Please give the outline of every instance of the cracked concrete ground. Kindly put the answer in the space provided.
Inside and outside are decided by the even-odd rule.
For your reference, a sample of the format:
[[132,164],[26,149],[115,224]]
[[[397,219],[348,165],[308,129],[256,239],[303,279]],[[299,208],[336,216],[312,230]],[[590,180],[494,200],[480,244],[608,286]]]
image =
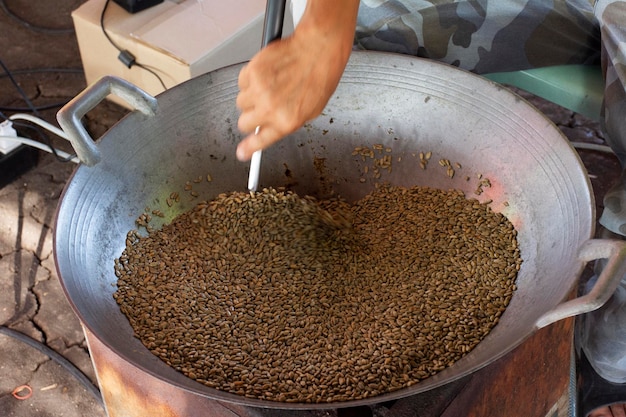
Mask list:
[[[0,322],[45,344],[68,359],[95,381],[81,326],[66,300],[56,273],[52,252],[52,232],[55,205],[72,168],[44,156],[36,168],[4,188],[0,192]],[[92,396],[69,372],[40,352],[4,335],[0,336],[0,414],[7,416],[64,416],[105,415],[100,405]],[[22,401],[16,400],[11,394],[14,388],[28,384],[33,390],[32,398]]]
[[[0,324],[25,334],[53,349],[73,363],[95,383],[95,377],[80,324],[65,298],[54,265],[52,238],[55,211],[62,191],[74,167],[71,163],[58,162],[51,154],[41,152],[36,167],[0,189]],[[0,59],[8,69],[15,72],[15,79],[36,107],[63,102],[79,93],[86,85],[81,72],[33,71],[45,68],[80,69],[81,64],[75,36],[71,31],[59,33],[59,29],[72,28],[70,12],[81,4],[81,0],[5,0],[1,5],[8,7],[0,10]],[[103,408],[75,377],[44,354],[13,338],[0,333],[0,416],[105,416]],[[603,140],[597,123],[535,97],[520,92],[556,123],[571,140],[602,144]],[[602,195],[619,174],[617,161],[610,155],[589,151],[580,151],[581,157],[590,172],[600,214]],[[103,103],[87,115],[88,130],[97,138],[124,115],[124,110],[111,103]],[[25,102],[7,76],[0,78],[0,106],[4,114],[12,114],[11,108],[25,107]],[[18,400],[11,393],[21,385],[29,385],[34,393],[27,400]],[[39,112],[41,117],[55,125],[57,106]],[[14,18],[11,12],[32,24],[54,30],[36,31]],[[54,145],[67,151],[71,150],[63,140],[53,138]],[[29,129],[23,133],[36,137]]]
[[[0,324],[22,333],[46,345],[70,361],[95,383],[95,376],[80,323],[65,298],[54,265],[52,235],[56,206],[63,188],[74,168],[73,164],[60,162],[48,153],[40,152],[38,165],[0,190]],[[79,0],[39,1],[5,0],[0,5],[0,60],[14,75],[14,79],[36,107],[44,106],[37,115],[56,126],[55,114],[59,107],[53,104],[67,101],[87,86],[80,70],[81,64],[70,13],[83,2]],[[0,416],[105,416],[103,408],[90,392],[67,370],[48,356],[14,338],[0,333]],[[88,127],[96,138],[109,128],[126,111],[107,102],[88,115]],[[0,110],[7,116],[28,106],[6,74],[0,80]],[[11,393],[23,384],[32,387],[32,397],[19,401]],[[52,136],[53,146],[70,152],[69,144]],[[32,129],[18,129],[19,134],[39,139]],[[0,176],[9,176],[0,166]]]

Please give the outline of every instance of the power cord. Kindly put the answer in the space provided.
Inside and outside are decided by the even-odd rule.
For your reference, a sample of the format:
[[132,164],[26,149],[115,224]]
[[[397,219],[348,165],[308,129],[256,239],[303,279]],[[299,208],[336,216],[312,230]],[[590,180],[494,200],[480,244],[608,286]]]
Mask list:
[[0,58],[0,66],[4,71],[6,75],[17,90],[22,98],[33,112],[34,113],[39,116],[38,110],[36,108],[30,100],[27,95],[13,76],[12,72],[8,68]]
[[[68,139],[62,130],[55,127],[46,122],[42,119],[38,109],[31,101],[2,60],[0,60],[0,65],[9,79],[29,108],[35,116],[24,114],[16,114],[9,117],[0,111],[0,116],[3,120],[0,124],[0,150],[14,149],[17,145],[21,144],[26,145],[50,152],[54,155],[56,159],[62,162],[70,162],[79,163],[77,156],[58,150],[53,147],[50,139],[40,127],[64,139]],[[29,128],[35,130],[44,142],[39,142],[32,139],[19,136],[13,126],[13,125]],[[24,120],[35,124],[37,126],[33,126],[23,123],[14,123],[13,120]]]
[[614,152],[610,146],[604,145],[591,143],[581,142],[571,142],[573,147],[577,149],[589,150],[607,153],[614,154]]
[[[48,67],[46,68],[25,69],[13,70],[0,74],[0,79],[9,78],[10,76],[29,75],[45,73],[64,74],[75,74],[84,76],[84,71],[80,68],[60,68]],[[67,103],[67,100],[61,102],[57,102],[40,106],[33,107],[38,111],[42,111],[61,107]],[[0,106],[0,111],[15,112],[27,112],[32,111],[32,107],[20,107]]]
[[100,18],[100,25],[103,33],[111,45],[115,47],[119,52],[118,58],[123,64],[129,68],[135,66],[139,67],[155,76],[165,91],[167,88],[161,77],[152,69],[136,61],[136,58],[130,51],[123,49],[113,41],[107,32],[104,25],[104,19],[110,0],[106,0]]
[[[77,156],[73,155],[52,147],[49,143],[45,143],[17,135],[17,133],[13,126],[19,126],[34,129],[42,136],[46,136],[39,128],[22,123],[15,123],[11,120],[15,115],[14,115],[0,123],[0,152],[5,153],[8,152],[2,152],[6,149],[12,149],[20,145],[25,145],[49,152],[54,154],[57,159],[61,162],[70,162],[79,163],[80,161]],[[42,119],[40,121],[45,123]]]

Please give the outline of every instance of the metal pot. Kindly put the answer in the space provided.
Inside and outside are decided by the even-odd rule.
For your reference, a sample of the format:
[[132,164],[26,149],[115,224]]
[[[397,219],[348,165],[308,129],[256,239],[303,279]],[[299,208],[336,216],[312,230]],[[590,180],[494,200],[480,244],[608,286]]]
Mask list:
[[[54,240],[56,263],[66,295],[84,326],[122,359],[175,387],[215,399],[253,406],[281,408],[332,408],[382,402],[426,391],[471,373],[512,350],[537,329],[558,320],[598,308],[609,297],[626,271],[623,242],[593,239],[595,219],[593,195],[586,171],[572,146],[549,120],[518,96],[490,81],[447,65],[406,56],[359,51],[353,54],[336,92],[321,116],[262,154],[261,186],[287,186],[299,193],[325,197],[339,194],[350,201],[370,192],[377,180],[405,186],[421,185],[460,189],[482,201],[491,200],[493,209],[506,215],[518,229],[523,262],[517,281],[518,288],[499,324],[475,349],[452,366],[414,386],[373,398],[337,404],[284,404],[246,398],[208,388],[180,374],[151,354],[133,335],[133,331],[112,297],[116,282],[112,263],[123,251],[127,232],[136,227],[134,221],[146,206],[163,210],[163,223],[198,203],[182,191],[186,182],[210,174],[213,180],[193,185],[205,199],[224,191],[245,190],[248,165],[235,160],[235,148],[241,137],[236,128],[238,114],[235,103],[240,65],[220,69],[182,84],[154,98],[122,80],[106,77],[87,89],[59,112],[59,121],[84,164],[78,167],[65,189],[58,208]],[[80,118],[110,93],[119,95],[137,109],[122,119],[95,143],[80,124]],[[378,144],[392,150],[392,172],[382,171],[380,180],[367,175],[365,184],[360,181],[364,161],[352,154],[355,147]],[[591,294],[563,303],[589,260],[606,257],[609,261]],[[462,166],[451,180],[436,162],[443,157]],[[434,154],[427,170],[420,169],[418,154],[429,151]],[[181,203],[169,207],[164,203],[172,191],[181,193]],[[475,195],[480,175],[491,182],[480,195]]]

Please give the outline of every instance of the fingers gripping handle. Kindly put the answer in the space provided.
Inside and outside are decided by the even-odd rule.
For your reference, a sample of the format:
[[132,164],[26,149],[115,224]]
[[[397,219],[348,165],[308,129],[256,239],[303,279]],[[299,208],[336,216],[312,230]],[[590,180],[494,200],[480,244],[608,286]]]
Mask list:
[[111,76],[105,76],[88,87],[63,107],[57,114],[57,120],[60,126],[67,135],[80,161],[87,166],[93,166],[101,160],[101,155],[97,145],[81,123],[82,117],[111,94],[115,95],[123,99],[135,109],[148,116],[152,116],[156,113],[157,105],[156,99],[136,86],[120,78]]
[[262,47],[266,46],[271,42],[282,37],[283,23],[286,4],[286,0],[267,0],[262,39]]
[[620,282],[626,274],[626,241],[606,239],[593,239],[586,242],[580,249],[579,258],[586,263],[598,259],[609,259],[590,292],[582,296],[563,303],[540,317],[536,324],[538,329],[560,320],[569,317],[593,311],[605,304],[615,291]]

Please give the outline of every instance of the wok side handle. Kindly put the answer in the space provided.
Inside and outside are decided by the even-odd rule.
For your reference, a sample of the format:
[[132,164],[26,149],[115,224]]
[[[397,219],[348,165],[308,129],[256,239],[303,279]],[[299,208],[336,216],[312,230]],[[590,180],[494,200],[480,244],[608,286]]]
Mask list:
[[101,102],[109,95],[113,94],[123,99],[135,109],[148,116],[153,116],[156,112],[158,100],[136,86],[120,78],[112,76],[105,76],[89,86],[57,112],[57,121],[68,137],[80,161],[87,166],[93,166],[101,160],[101,154],[96,144],[84,127],[81,122],[83,116]]
[[620,282],[626,274],[626,241],[609,239],[591,239],[581,246],[578,258],[585,262],[589,262],[593,260],[606,258],[608,260],[592,289],[585,295],[565,302],[540,317],[535,324],[538,329],[565,318],[593,311],[601,307],[612,296]]

